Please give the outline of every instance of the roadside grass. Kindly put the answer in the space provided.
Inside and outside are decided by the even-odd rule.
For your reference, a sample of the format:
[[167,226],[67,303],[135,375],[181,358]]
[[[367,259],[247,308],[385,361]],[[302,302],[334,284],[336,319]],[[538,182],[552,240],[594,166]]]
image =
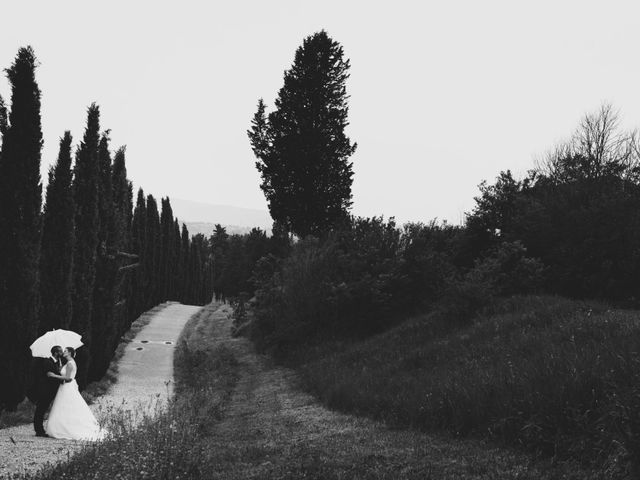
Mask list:
[[114,412],[106,424],[109,434],[104,441],[86,444],[80,451],[65,462],[50,466],[33,475],[14,475],[13,479],[131,479],[194,479],[207,478],[207,463],[208,455],[207,438],[211,433],[237,381],[237,362],[232,352],[223,346],[217,346],[208,323],[208,317],[215,307],[207,306],[188,321],[177,344],[174,360],[176,383],[175,396],[165,409],[156,408],[142,414],[134,412]]
[[640,454],[640,314],[634,311],[612,310],[601,304],[580,302],[549,296],[522,296],[503,300],[468,326],[451,330],[441,311],[416,317],[387,332],[360,342],[342,343],[337,342],[305,347],[291,353],[286,361],[300,373],[301,386],[331,408],[383,420],[394,426],[445,432],[459,437],[472,436],[491,439],[507,446],[516,446],[554,460],[574,461],[606,473],[610,478],[637,477]]
[[[133,339],[141,329],[149,323],[154,315],[166,307],[170,303],[163,303],[142,314],[133,322],[128,330],[123,334],[105,375],[99,380],[91,383],[87,385],[86,389],[81,392],[83,397],[88,404],[92,404],[97,398],[106,394],[110,388],[117,380],[117,364],[124,354],[127,346]],[[29,400],[26,397],[17,407],[15,411],[4,411],[0,413],[0,429],[31,423],[35,412],[35,405]]]

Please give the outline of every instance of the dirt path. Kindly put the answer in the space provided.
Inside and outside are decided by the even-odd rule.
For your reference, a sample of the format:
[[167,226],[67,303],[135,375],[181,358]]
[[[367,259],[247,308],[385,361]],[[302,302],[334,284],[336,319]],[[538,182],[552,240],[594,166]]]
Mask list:
[[[172,391],[173,385],[173,351],[175,343],[187,320],[202,308],[170,302],[166,307],[154,314],[153,318],[135,337],[118,363],[118,382],[110,389],[108,393],[91,407],[99,419],[103,418],[115,409],[131,411],[134,416],[165,401]],[[0,430],[0,478],[11,473],[37,470],[45,464],[66,458],[81,446],[82,442],[34,437],[33,426],[29,424]]]
[[377,422],[328,410],[312,397],[295,388],[295,374],[287,369],[273,366],[268,359],[255,353],[246,339],[230,337],[229,307],[221,307],[210,315],[204,316],[202,321],[213,322],[212,328],[219,343],[231,349],[239,362],[240,379],[217,427],[210,449],[216,470],[210,474],[212,478],[237,479],[259,478],[386,479],[534,479],[586,478],[567,468],[553,468],[534,462],[526,455],[494,447],[480,441],[457,440],[405,430],[392,430]]

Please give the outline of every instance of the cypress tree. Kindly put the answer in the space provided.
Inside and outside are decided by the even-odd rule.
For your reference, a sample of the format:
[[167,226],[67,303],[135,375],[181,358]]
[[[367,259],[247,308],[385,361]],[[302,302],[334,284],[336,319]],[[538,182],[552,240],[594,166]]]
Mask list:
[[146,250],[145,261],[145,275],[147,283],[147,289],[145,301],[145,309],[157,304],[161,301],[161,294],[159,288],[161,243],[160,234],[160,221],[157,203],[153,195],[148,195],[146,205],[146,233],[145,246]]
[[173,214],[169,198],[161,199],[161,215],[160,219],[161,229],[161,247],[160,276],[159,278],[161,294],[161,301],[168,300],[173,293],[174,276],[175,272],[175,266],[173,238],[173,231],[174,227],[173,220]]
[[7,111],[4,99],[0,95],[0,140],[3,138],[8,128],[8,124]]
[[172,297],[179,301],[182,301],[182,287],[184,279],[183,274],[184,267],[181,254],[182,251],[181,246],[181,235],[180,226],[176,217],[174,220],[174,227],[173,238],[175,265],[174,280],[174,290],[172,293]]
[[181,297],[180,301],[183,303],[189,303],[189,296],[191,281],[191,271],[189,267],[190,251],[190,241],[188,229],[184,223],[182,225],[181,240],[180,262],[182,266],[182,274]]
[[248,134],[252,148],[258,160],[256,166],[262,177],[262,189],[268,202],[271,216],[300,238],[310,234],[321,235],[346,220],[351,206],[352,165],[349,158],[357,148],[344,133],[348,123],[348,98],[345,85],[349,75],[350,61],[343,59],[343,48],[328,36],[324,30],[306,38],[296,52],[293,66],[284,74],[284,83],[275,102],[276,109],[267,116],[265,104],[260,100]]
[[0,159],[0,363],[0,408],[14,408],[23,398],[30,362],[29,344],[34,340],[37,332],[37,319],[39,299],[39,262],[41,235],[41,202],[42,188],[40,174],[42,139],[40,108],[40,91],[34,75],[37,61],[31,46],[19,50],[12,66],[6,71],[11,87],[11,109],[7,126],[5,110],[0,114],[0,129],[4,130]]
[[91,322],[93,310],[93,297],[96,273],[96,259],[98,243],[99,220],[98,190],[100,168],[98,158],[99,130],[99,107],[93,103],[88,109],[87,123],[83,139],[76,156],[76,162],[74,172],[74,197],[76,208],[75,224],[76,228],[76,246],[74,254],[74,278],[73,309],[71,329],[82,335],[85,346],[78,351],[78,369],[77,380],[82,388],[86,383],[91,346]]
[[200,299],[199,290],[202,280],[202,272],[201,268],[202,264],[202,239],[205,237],[201,234],[197,234],[192,238],[189,251],[189,271],[190,269],[189,295],[188,300],[190,304],[200,304]]
[[72,289],[73,255],[75,238],[74,225],[75,207],[72,188],[72,160],[71,151],[72,137],[68,130],[60,141],[59,153],[56,165],[50,169],[49,173],[43,221],[43,233],[41,253],[41,307],[39,333],[58,328],[68,328],[71,321],[72,311]]
[[[113,212],[114,238],[113,248],[115,252],[131,251],[131,235],[132,193],[131,183],[127,178],[125,155],[125,148],[121,147],[116,151],[113,162],[112,171]],[[127,321],[128,315],[127,303],[131,301],[131,287],[132,273],[124,274],[119,272],[115,292],[114,320],[116,329],[110,352],[117,347],[117,340],[128,327]]]
[[228,242],[229,236],[223,226],[219,224],[216,224],[213,232],[211,238],[212,263],[213,263],[212,271],[213,283],[213,288],[216,300],[224,300],[224,289],[222,281],[222,275],[225,268],[226,258],[226,254],[228,247]]
[[112,352],[110,350],[113,339],[117,334],[117,328],[114,321],[114,311],[118,266],[114,255],[115,245],[118,241],[115,220],[112,178],[112,162],[109,147],[109,130],[102,134],[98,148],[98,245],[96,259],[96,272],[93,296],[93,305],[91,323],[92,334],[91,357],[89,380],[99,379],[103,374],[108,366]]
[[131,233],[132,252],[139,257],[138,261],[139,265],[132,275],[132,294],[133,298],[130,307],[129,319],[136,319],[143,311],[146,306],[145,297],[147,289],[146,280],[147,257],[146,242],[147,235],[146,220],[146,202],[143,190],[141,188],[138,190],[136,206],[133,213]]
[[130,239],[130,226],[132,210],[132,197],[131,185],[127,178],[127,174],[125,158],[125,148],[123,147],[116,151],[113,162],[112,175],[113,210],[114,240],[113,244],[115,249],[124,251],[129,249]]

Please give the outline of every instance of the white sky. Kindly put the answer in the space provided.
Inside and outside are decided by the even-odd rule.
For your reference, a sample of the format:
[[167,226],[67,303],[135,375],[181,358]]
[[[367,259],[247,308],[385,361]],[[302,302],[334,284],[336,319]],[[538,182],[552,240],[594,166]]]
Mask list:
[[[42,65],[36,74],[41,88],[44,135],[43,176],[56,157],[59,137],[69,128],[79,143],[83,132],[87,106],[94,100],[102,107],[102,127],[112,129],[113,148],[126,143],[129,177],[149,193],[211,203],[266,209],[246,132],[260,96],[271,106],[302,38],[323,28],[342,45],[353,66],[347,87],[351,97],[349,136],[360,145],[354,157],[354,214],[395,216],[401,221],[426,221],[436,216],[457,224],[471,207],[481,179],[493,180],[500,170],[509,168],[520,175],[532,166],[534,158],[571,133],[581,116],[607,100],[620,110],[626,127],[640,126],[640,10],[636,1],[421,1],[222,1],[19,1],[4,3],[0,31],[0,66],[8,68],[20,46],[32,45]],[[8,100],[7,80],[0,81],[0,93]]]

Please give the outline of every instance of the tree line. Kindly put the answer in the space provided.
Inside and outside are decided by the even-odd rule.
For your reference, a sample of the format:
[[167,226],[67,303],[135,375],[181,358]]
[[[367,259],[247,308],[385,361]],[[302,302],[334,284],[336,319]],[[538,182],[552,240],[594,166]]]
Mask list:
[[30,377],[30,345],[38,335],[55,328],[71,329],[82,335],[85,346],[79,350],[78,381],[81,387],[105,374],[121,335],[142,312],[167,299],[202,305],[210,300],[213,289],[213,267],[208,240],[201,235],[190,237],[186,226],[174,218],[169,199],[164,197],[159,208],[155,198],[139,190],[134,208],[132,183],[127,176],[125,148],[111,149],[109,130],[101,130],[99,106],[92,104],[88,109],[84,135],[74,154],[72,133],[66,131],[60,140],[57,162],[50,168],[43,206],[40,172],[43,139],[40,109],[40,92],[35,75],[37,60],[32,47],[19,49],[12,66],[6,70],[11,89],[10,105],[0,97],[0,350],[0,409],[12,409],[23,400]]
[[622,130],[615,109],[607,105],[585,116],[569,139],[556,147],[519,180],[509,171],[501,172],[493,185],[483,181],[474,207],[460,226],[437,222],[396,225],[394,219],[352,217],[350,213],[353,172],[350,157],[357,147],[346,135],[348,103],[346,88],[350,65],[341,46],[323,31],[308,36],[297,50],[291,67],[287,72],[271,113],[261,99],[247,133],[262,180],[261,186],[274,221],[274,236],[281,239],[281,247],[265,249],[261,258],[247,236],[237,240],[226,261],[236,264],[235,276],[216,276],[216,288],[239,298],[254,298],[254,331],[258,340],[278,346],[319,336],[365,335],[384,329],[413,312],[445,307],[452,322],[466,321],[497,296],[534,292],[604,300],[625,306],[637,306],[640,295],[640,146],[637,133]]

